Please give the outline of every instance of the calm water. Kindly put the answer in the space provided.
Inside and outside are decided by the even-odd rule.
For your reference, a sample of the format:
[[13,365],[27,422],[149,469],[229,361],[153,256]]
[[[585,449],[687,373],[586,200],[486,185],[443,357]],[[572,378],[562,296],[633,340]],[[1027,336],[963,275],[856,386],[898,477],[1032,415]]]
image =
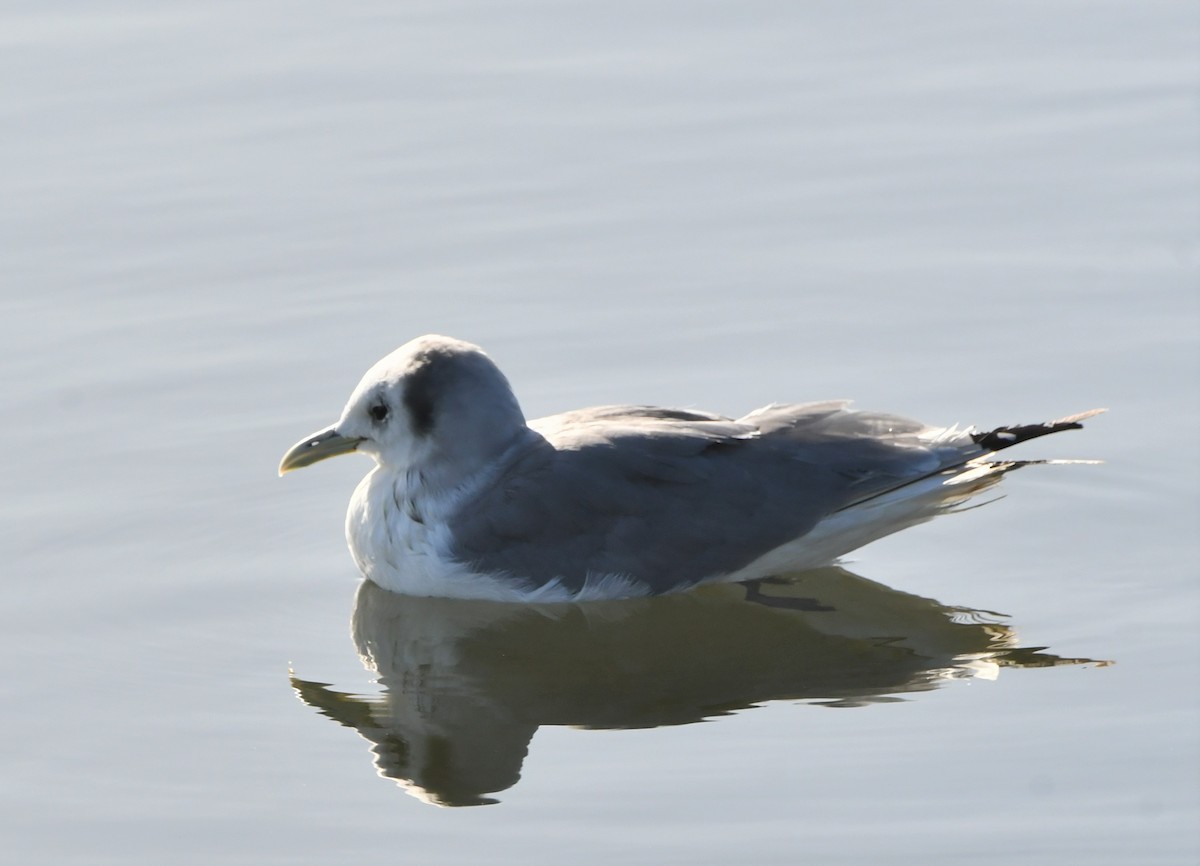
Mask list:
[[[3,767],[0,860],[6,863],[343,863],[365,858],[434,863],[1194,863],[1200,854],[1198,383],[1200,379],[1200,10],[1189,3],[954,4],[216,3],[184,5],[122,1],[1,6],[0,400],[3,406]],[[1111,406],[1085,430],[1026,445],[1025,456],[1099,458],[1105,465],[1030,469],[1007,479],[1003,501],[889,538],[795,584],[618,605],[526,609],[399,598],[359,585],[341,535],[345,504],[367,461],[348,458],[276,479],[277,458],[298,437],[334,419],[362,371],[403,340],[433,330],[481,342],[508,372],[530,416],[606,401],[662,403],[741,413],[769,401],[841,397],[939,422],[1003,424]]]

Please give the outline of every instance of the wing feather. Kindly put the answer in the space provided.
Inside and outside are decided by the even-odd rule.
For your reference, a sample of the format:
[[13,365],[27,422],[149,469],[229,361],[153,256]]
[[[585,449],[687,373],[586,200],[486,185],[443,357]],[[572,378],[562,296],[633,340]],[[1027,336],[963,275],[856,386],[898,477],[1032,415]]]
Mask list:
[[452,518],[455,556],[482,570],[507,572],[539,586],[554,579],[575,590],[591,575],[620,574],[659,592],[702,577],[732,572],[768,551],[806,533],[824,517],[847,504],[936,471],[953,449],[921,439],[926,425],[893,416],[854,412],[840,402],[766,407],[738,420],[706,413],[638,407],[603,407],[542,419],[529,424],[541,437]]

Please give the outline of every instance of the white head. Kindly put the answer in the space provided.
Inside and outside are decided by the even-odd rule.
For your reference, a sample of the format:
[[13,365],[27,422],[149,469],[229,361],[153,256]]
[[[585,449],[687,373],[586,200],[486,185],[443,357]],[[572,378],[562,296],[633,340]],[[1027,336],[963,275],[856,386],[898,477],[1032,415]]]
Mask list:
[[527,430],[524,416],[506,378],[480,347],[448,337],[429,335],[411,341],[372,366],[356,387],[336,424],[299,442],[286,453],[280,465],[280,474],[336,455],[356,451],[367,453],[384,469],[401,472],[417,470],[430,485],[455,486],[496,458]]

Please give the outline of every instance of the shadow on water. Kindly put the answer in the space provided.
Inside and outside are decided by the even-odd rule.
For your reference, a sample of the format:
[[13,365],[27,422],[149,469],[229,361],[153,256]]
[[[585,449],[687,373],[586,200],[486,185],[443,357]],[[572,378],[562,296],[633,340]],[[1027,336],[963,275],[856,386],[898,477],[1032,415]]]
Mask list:
[[379,676],[380,696],[358,696],[292,677],[292,685],[305,703],[370,740],[378,773],[425,801],[449,807],[495,803],[488,795],[515,785],[534,732],[544,724],[596,729],[641,728],[691,723],[772,700],[798,700],[845,708],[899,700],[901,695],[931,690],[953,679],[995,677],[1001,668],[1097,663],[1089,659],[1061,658],[1038,648],[1017,648],[1015,632],[997,614],[951,606],[891,589],[835,566],[776,580],[706,587],[686,594],[635,600],[524,605],[495,602],[399,596],[364,581],[356,595],[352,634],[365,665]]

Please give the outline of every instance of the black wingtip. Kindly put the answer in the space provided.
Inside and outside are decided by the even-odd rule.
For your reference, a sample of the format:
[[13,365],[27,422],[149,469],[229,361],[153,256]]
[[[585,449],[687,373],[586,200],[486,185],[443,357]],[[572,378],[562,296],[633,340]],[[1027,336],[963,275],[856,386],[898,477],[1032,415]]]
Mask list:
[[1038,424],[1003,426],[986,432],[972,433],[971,438],[977,445],[988,451],[998,451],[1031,439],[1065,430],[1082,428],[1082,421],[1105,411],[1105,409],[1096,409],[1052,421]]

